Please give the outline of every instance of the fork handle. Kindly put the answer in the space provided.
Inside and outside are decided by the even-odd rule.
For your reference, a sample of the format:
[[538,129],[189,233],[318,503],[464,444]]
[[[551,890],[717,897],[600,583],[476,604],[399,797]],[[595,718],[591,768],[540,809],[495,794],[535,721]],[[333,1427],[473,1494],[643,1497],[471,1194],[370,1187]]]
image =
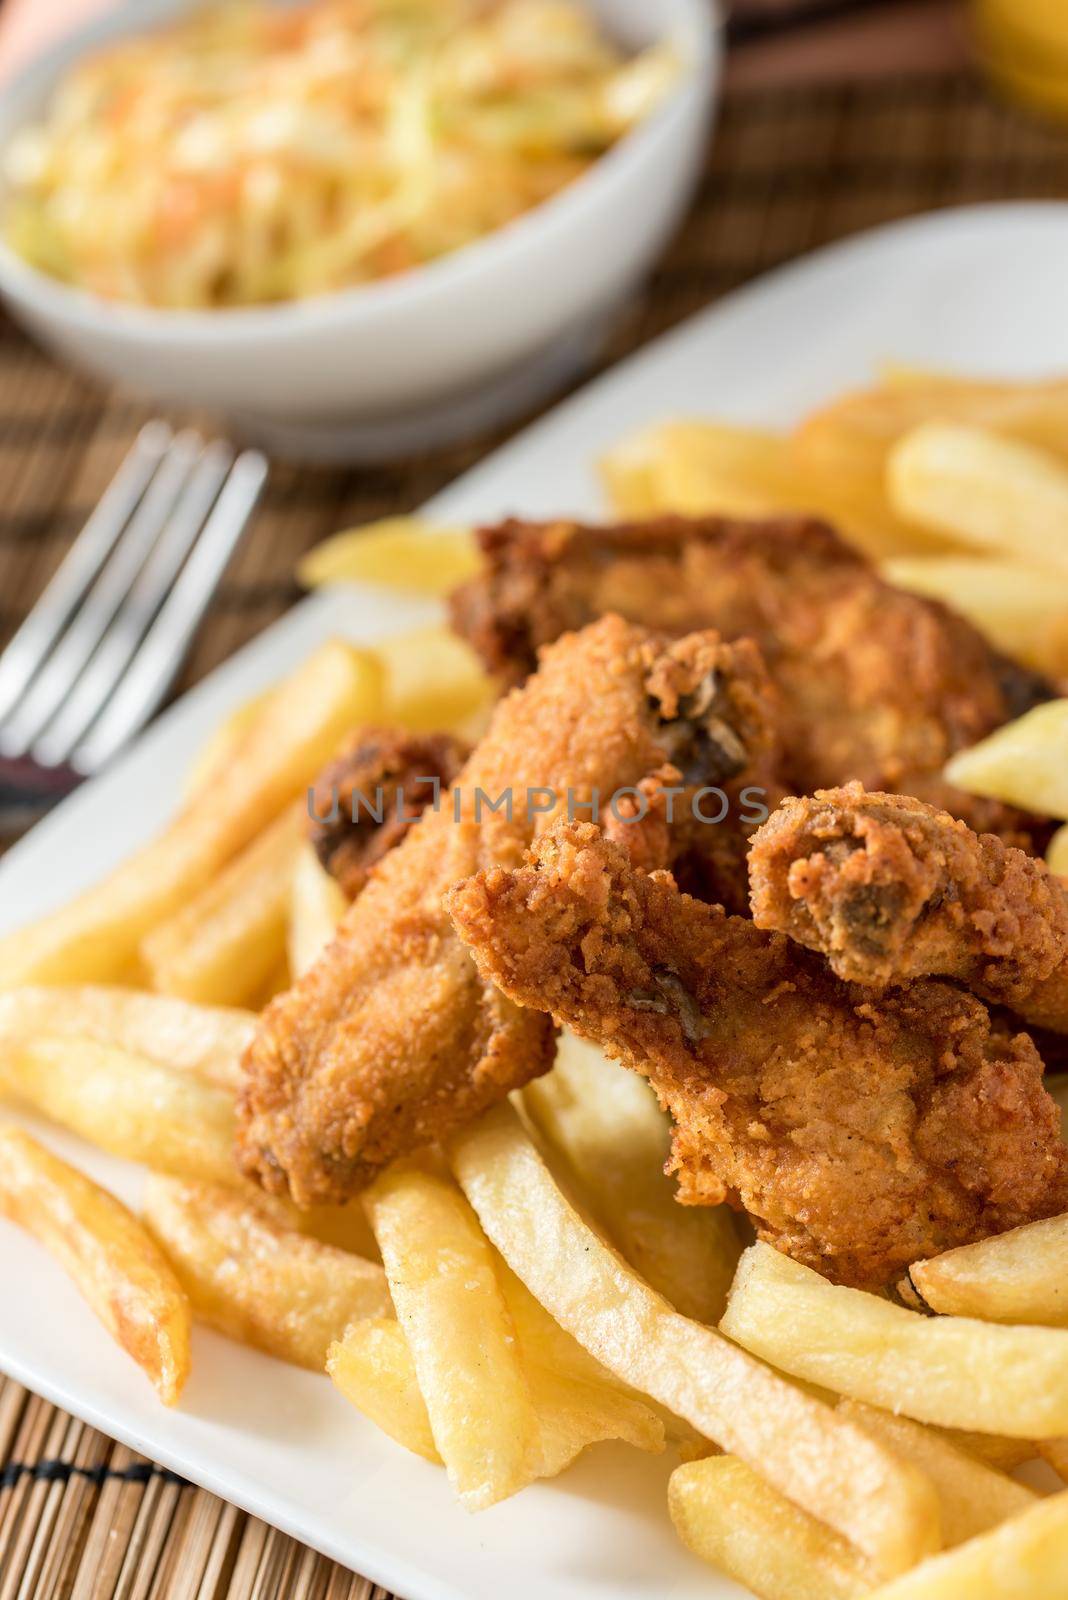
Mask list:
[[0,832],[20,832],[74,790],[83,781],[80,774],[68,766],[45,768],[27,758],[15,760],[0,757]]

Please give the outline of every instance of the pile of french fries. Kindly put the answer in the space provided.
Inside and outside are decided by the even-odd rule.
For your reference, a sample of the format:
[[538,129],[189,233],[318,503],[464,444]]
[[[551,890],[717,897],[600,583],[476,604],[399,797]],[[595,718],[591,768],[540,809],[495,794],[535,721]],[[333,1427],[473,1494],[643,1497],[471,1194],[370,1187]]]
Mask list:
[[[678,1456],[666,1508],[686,1547],[768,1600],[877,1596],[895,1600],[1041,1600],[1068,1592],[1068,1492],[1042,1493],[1010,1474],[1037,1459],[1068,1481],[1068,1217],[1054,1218],[914,1265],[894,1299],[838,1287],[759,1242],[727,1208],[680,1208],[664,1173],[669,1128],[646,1083],[564,1034],[554,1070],[439,1149],[390,1168],[358,1203],[301,1212],[245,1183],[231,1157],[240,1064],[262,1004],[315,963],[346,907],[305,838],[306,794],[319,769],[362,724],[476,731],[496,692],[464,644],[434,627],[368,652],[334,641],[219,727],[189,771],[182,808],[160,836],[68,907],[0,942],[0,1097],[149,1170],[139,1216],[13,1123],[0,1126],[0,1212],[35,1235],[69,1272],[107,1329],[172,1405],[190,1372],[193,1322],[324,1375],[393,1441],[443,1469],[463,1506],[477,1511],[561,1470],[601,1440]],[[670,423],[612,452],[604,474],[621,513],[820,511],[882,562],[889,576],[967,611],[995,642],[1051,672],[1068,665],[1068,383],[984,384],[896,369],[874,390],[837,401],[785,436],[708,423]],[[1068,877],[1068,699],[1048,703],[955,759],[949,774],[959,786],[1065,820],[1049,862]],[[475,568],[472,533],[398,520],[332,539],[301,568],[306,583],[394,582],[440,595]]]
[[944,601],[972,619],[998,648],[1057,678],[1068,674],[1068,381],[1019,384],[973,380],[897,366],[886,369],[876,387],[846,395],[811,414],[790,432],[761,431],[718,422],[672,421],[620,444],[601,463],[604,480],[616,512],[630,517],[673,512],[769,515],[793,511],[820,514],[880,565],[892,583]]
[[[330,640],[271,691],[238,708],[215,732],[187,774],[184,803],[164,831],[96,886],[41,922],[0,940],[0,1096],[150,1171],[142,1220],[14,1126],[0,1129],[0,1211],[38,1236],[63,1262],[112,1333],[144,1368],[167,1404],[177,1400],[188,1372],[192,1317],[288,1360],[323,1371],[330,1347],[351,1323],[393,1311],[366,1214],[360,1205],[302,1213],[258,1194],[238,1177],[232,1153],[241,1060],[264,1002],[314,962],[345,910],[344,896],[322,869],[305,836],[307,792],[321,769],[357,727],[423,718],[459,728],[485,712],[494,691],[469,649],[439,627],[391,641],[374,653]],[[418,705],[412,677],[416,658],[433,673],[427,707]]]

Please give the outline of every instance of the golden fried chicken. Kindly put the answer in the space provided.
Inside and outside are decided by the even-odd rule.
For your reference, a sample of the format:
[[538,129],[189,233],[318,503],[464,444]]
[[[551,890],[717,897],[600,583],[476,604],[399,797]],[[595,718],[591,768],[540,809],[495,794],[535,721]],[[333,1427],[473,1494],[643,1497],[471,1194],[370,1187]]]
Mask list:
[[363,890],[376,864],[400,843],[414,822],[454,782],[471,751],[467,743],[447,733],[419,734],[402,728],[360,728],[340,754],[322,771],[314,786],[309,807],[308,833],[323,868],[333,876],[351,901]]
[[452,891],[447,900],[457,928],[474,951],[481,972],[517,1004],[543,1010],[648,1078],[674,1122],[672,1165],[684,1204],[740,1200],[763,1238],[838,1282],[871,1288],[887,1285],[916,1259],[1068,1208],[1068,1149],[1061,1142],[1059,1112],[1042,1087],[1042,1064],[1028,1036],[994,1029],[984,1004],[950,984],[930,979],[880,998],[838,980],[819,959],[786,939],[680,893],[668,873],[643,874],[593,825],[561,826],[538,840],[524,867],[488,867]]
[[[690,688],[691,675],[680,676],[676,653],[667,650],[650,678],[649,689],[660,708],[669,760],[676,774],[673,790],[658,773],[640,785],[650,810],[638,831],[632,825],[637,803],[621,795],[598,819],[608,835],[624,845],[633,864],[652,870],[670,863],[678,881],[699,897],[741,914],[748,913],[748,852],[754,831],[786,794],[778,773],[781,760],[781,701],[767,674],[759,649],[747,638],[725,643],[708,630],[703,673]],[[668,822],[669,838],[656,837],[656,817]]]
[[822,952],[840,978],[882,988],[928,974],[955,978],[990,1003],[1006,1006],[1029,1022],[1068,1034],[1068,887],[1040,861],[988,834],[980,836],[948,814],[910,798],[866,791],[857,783],[842,789],[819,791],[812,797],[787,799],[754,836],[749,857],[752,909],[758,927],[780,930],[808,948]]
[[580,627],[607,610],[673,635],[708,627],[730,640],[746,635],[758,644],[783,699],[784,780],[790,793],[805,793],[857,779],[871,789],[914,794],[963,818],[980,831],[993,831],[1026,845],[1030,823],[1010,807],[955,790],[941,776],[947,758],[1052,694],[1044,679],[996,654],[971,624],[938,603],[897,589],[882,580],[871,563],[820,522],[796,517],[757,522],[711,518],[674,518],[612,527],[508,522],[480,533],[487,570],[452,597],[453,624],[480,651],[490,668],[518,681],[533,668],[536,650],[566,629]]
[[552,1064],[552,1024],[536,1012],[518,1009],[481,976],[442,905],[445,890],[485,865],[518,865],[530,840],[558,815],[607,813],[636,858],[657,866],[685,844],[687,826],[670,823],[671,801],[683,817],[688,796],[745,768],[751,677],[760,665],[752,646],[725,646],[710,632],[671,643],[611,616],[545,650],[539,671],[496,707],[490,729],[437,809],[428,808],[398,846],[382,859],[315,968],[266,1010],[246,1059],[237,1156],[244,1171],[302,1204],[344,1201],[398,1155],[434,1142]]

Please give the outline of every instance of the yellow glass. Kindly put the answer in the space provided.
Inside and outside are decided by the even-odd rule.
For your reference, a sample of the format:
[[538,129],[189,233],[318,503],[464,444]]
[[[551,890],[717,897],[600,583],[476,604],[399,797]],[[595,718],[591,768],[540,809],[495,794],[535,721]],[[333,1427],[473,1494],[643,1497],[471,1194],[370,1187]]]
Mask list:
[[992,80],[1010,96],[1045,113],[1068,120],[1068,0],[973,0],[977,35],[981,55]]

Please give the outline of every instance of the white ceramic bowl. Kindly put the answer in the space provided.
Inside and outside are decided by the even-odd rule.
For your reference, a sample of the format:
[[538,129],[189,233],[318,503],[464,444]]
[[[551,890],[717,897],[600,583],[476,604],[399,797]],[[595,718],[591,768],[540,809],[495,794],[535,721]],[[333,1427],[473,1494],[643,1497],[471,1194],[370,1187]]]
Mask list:
[[[567,189],[505,228],[448,257],[391,280],[279,306],[200,312],[164,311],[125,305],[64,285],[27,265],[0,241],[0,291],[15,317],[62,358],[160,402],[206,408],[277,450],[306,457],[364,459],[444,443],[532,407],[573,375],[596,350],[615,311],[646,275],[679,220],[698,180],[718,79],[720,48],[709,0],[586,0],[612,35],[634,49],[667,37],[676,43],[687,70],[665,104]],[[80,32],[31,67],[0,94],[0,147],[18,127],[37,117],[70,64],[100,44],[173,18],[189,8],[189,0],[136,0]]]

